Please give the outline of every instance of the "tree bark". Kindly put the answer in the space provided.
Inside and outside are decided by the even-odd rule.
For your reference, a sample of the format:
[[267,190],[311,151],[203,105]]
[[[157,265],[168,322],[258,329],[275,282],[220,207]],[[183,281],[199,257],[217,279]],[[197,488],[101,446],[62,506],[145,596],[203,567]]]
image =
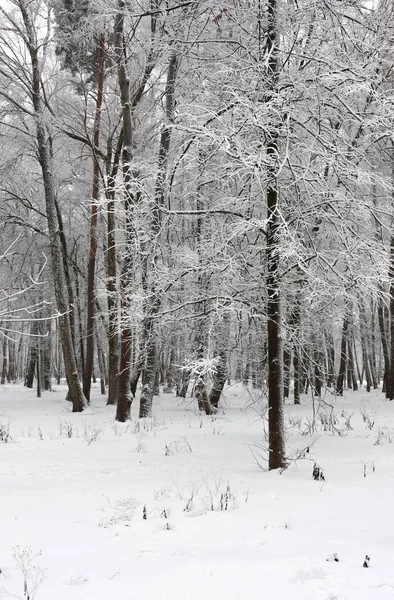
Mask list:
[[129,311],[130,307],[129,296],[134,274],[134,259],[133,255],[134,249],[135,231],[133,217],[134,200],[131,188],[132,178],[132,165],[133,129],[129,80],[126,67],[126,52],[124,34],[124,14],[126,3],[122,0],[118,0],[118,12],[115,18],[114,35],[114,42],[118,71],[118,78],[122,111],[123,131],[123,151],[122,156],[123,172],[125,215],[126,222],[125,229],[125,252],[122,264],[121,275],[121,309],[120,364],[118,398],[116,416],[116,420],[124,422],[130,418],[130,414],[132,399],[130,389],[131,355],[132,334]]
[[[285,467],[285,449],[283,400],[283,360],[281,322],[281,298],[278,249],[280,233],[280,220],[277,170],[278,164],[278,135],[276,125],[272,122],[269,133],[269,139],[266,150],[268,162],[267,170],[268,184],[266,196],[267,210],[267,227],[266,250],[267,272],[266,285],[268,298],[267,303],[267,335],[268,357],[268,378],[269,470]],[[266,47],[267,51],[267,70],[269,91],[272,97],[276,91],[279,72],[278,51],[277,14],[277,0],[268,0],[267,10],[268,18]]]
[[[83,386],[84,395],[89,403],[90,400],[90,394],[94,354],[94,324],[95,302],[94,292],[95,282],[95,270],[97,250],[97,230],[98,208],[97,203],[99,198],[100,168],[98,156],[93,150],[93,176],[91,209],[90,232],[90,243],[87,278],[87,314],[86,337],[86,359],[84,371]],[[103,97],[105,54],[105,36],[101,34],[98,41],[98,79],[93,138],[94,149],[98,148],[100,140],[101,109]]]
[[[157,262],[157,252],[155,247],[161,230],[162,220],[162,212],[165,202],[165,184],[167,173],[167,165],[170,146],[172,129],[174,122],[175,96],[175,85],[178,63],[177,55],[173,52],[169,62],[165,92],[166,110],[166,124],[161,133],[159,150],[158,169],[155,192],[155,199],[152,214],[152,222],[151,229],[153,236],[153,262]],[[161,303],[154,280],[149,291],[147,284],[144,291],[147,297],[145,316],[143,324],[143,335],[145,343],[145,367],[143,375],[139,418],[151,416],[155,386],[155,379],[158,366],[157,343],[155,328],[155,318],[159,312]],[[147,265],[145,260],[144,272],[147,278]],[[145,256],[148,257],[148,251]]]
[[68,294],[63,260],[67,260],[63,255],[56,212],[51,143],[51,139],[45,121],[42,96],[41,77],[36,37],[33,24],[28,12],[26,0],[18,0],[18,5],[20,9],[28,42],[27,47],[31,62],[32,97],[36,126],[36,135],[39,161],[43,179],[48,228],[51,250],[52,266],[54,289],[59,317],[59,325],[67,382],[69,390],[69,396],[73,406],[73,412],[81,412],[86,402],[79,380],[72,337],[69,315]]
[[346,375],[346,364],[347,358],[346,354],[347,338],[348,322],[346,317],[344,317],[343,323],[341,345],[341,351],[340,364],[339,371],[336,384],[336,393],[341,396],[343,395],[345,375]]

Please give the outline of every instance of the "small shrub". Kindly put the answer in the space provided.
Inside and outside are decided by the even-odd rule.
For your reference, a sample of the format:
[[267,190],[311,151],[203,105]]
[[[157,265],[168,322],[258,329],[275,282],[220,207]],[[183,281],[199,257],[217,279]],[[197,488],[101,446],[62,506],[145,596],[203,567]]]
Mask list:
[[325,477],[322,470],[317,463],[314,463],[313,472],[312,471],[312,476],[315,481],[325,481]]
[[99,524],[99,526],[107,528],[118,524],[122,524],[125,526],[129,526],[137,506],[137,502],[134,498],[130,496],[119,500],[111,506],[111,515],[107,518],[102,520]]
[[142,433],[137,433],[136,436],[137,444],[133,451],[139,453],[143,453],[147,452],[146,441],[146,434],[141,432]]
[[103,432],[103,428],[97,424],[95,423],[94,423],[86,425],[85,423],[84,432],[84,438],[88,446],[97,441],[102,433]]
[[192,452],[192,449],[186,437],[184,437],[179,440],[174,441],[168,444],[165,444],[164,455],[167,456],[171,456],[179,453],[186,452]]
[[10,429],[10,424],[5,425],[2,423],[0,423],[0,441],[4,443],[9,443],[13,441],[9,431]]
[[23,598],[26,600],[35,600],[38,589],[42,584],[46,577],[46,570],[36,564],[36,560],[41,554],[41,552],[34,553],[30,547],[21,548],[17,546],[13,548],[13,557],[22,576],[23,582],[23,593],[13,593],[2,586],[0,586],[0,597],[11,598]]
[[68,438],[72,438],[74,434],[73,424],[67,421],[61,421],[59,424],[59,432],[60,436],[64,435]]

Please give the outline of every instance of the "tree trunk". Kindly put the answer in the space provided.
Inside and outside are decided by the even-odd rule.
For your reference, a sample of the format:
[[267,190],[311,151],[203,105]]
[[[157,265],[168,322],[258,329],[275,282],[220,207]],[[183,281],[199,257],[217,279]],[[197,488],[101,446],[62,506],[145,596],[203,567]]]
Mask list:
[[347,338],[348,322],[346,317],[344,317],[343,323],[341,345],[341,351],[340,364],[339,371],[336,384],[336,393],[341,396],[343,395],[345,375],[346,375],[346,364],[347,358],[346,354]]
[[8,333],[6,329],[5,328],[3,339],[3,345],[2,347],[3,357],[1,375],[1,380],[0,378],[1,385],[4,385],[6,381],[7,374],[8,356],[7,358],[8,348]]
[[89,403],[90,399],[90,394],[94,354],[94,323],[95,301],[94,293],[95,281],[95,271],[97,248],[97,228],[98,208],[97,204],[99,197],[100,168],[99,161],[95,149],[99,147],[100,136],[101,111],[103,96],[105,56],[105,36],[101,34],[98,41],[98,79],[96,103],[93,137],[94,150],[93,151],[93,176],[91,209],[90,232],[90,246],[88,263],[87,282],[87,315],[86,338],[86,359],[84,371],[83,386],[84,395]]
[[390,370],[387,378],[386,391],[386,397],[390,400],[394,400],[394,234],[392,234],[390,242],[390,252],[389,275],[390,287],[389,291],[390,297],[390,303],[389,307],[390,315]]
[[73,412],[82,412],[86,401],[79,381],[69,317],[68,293],[64,265],[64,261],[68,258],[63,256],[61,242],[59,234],[59,225],[56,212],[55,198],[54,173],[52,161],[52,141],[48,133],[44,115],[44,105],[41,95],[41,76],[39,64],[39,54],[33,24],[31,20],[24,0],[19,0],[18,4],[22,15],[28,41],[28,50],[31,60],[32,74],[32,96],[36,125],[36,134],[39,160],[42,171],[49,237],[50,241],[54,289],[59,317],[59,326],[67,381],[70,399],[73,405]]
[[[283,360],[281,322],[281,297],[279,267],[279,254],[278,250],[281,219],[279,209],[279,201],[277,171],[278,165],[278,141],[277,124],[272,123],[270,127],[269,136],[266,150],[268,162],[267,169],[268,184],[266,197],[267,209],[266,255],[267,269],[266,287],[267,291],[267,336],[268,358],[268,377],[269,469],[277,469],[285,466],[285,439],[283,405]],[[268,88],[271,95],[270,100],[276,91],[279,72],[277,20],[277,0],[268,0],[267,8],[268,18],[266,48]]]
[[131,356],[132,334],[129,311],[130,307],[129,297],[134,275],[134,249],[135,231],[133,219],[134,200],[131,188],[132,180],[132,164],[133,130],[130,91],[130,83],[126,68],[126,51],[124,33],[124,15],[126,3],[122,0],[118,0],[118,7],[119,11],[115,18],[114,35],[114,43],[117,62],[123,125],[123,152],[122,156],[123,170],[125,217],[126,221],[125,230],[125,253],[122,264],[121,277],[121,339],[119,383],[116,420],[123,422],[130,418],[130,413],[132,400],[130,389]]
[[123,131],[118,140],[112,166],[109,159],[107,163],[107,176],[108,182],[106,190],[107,206],[107,286],[108,326],[108,392],[107,405],[113,405],[117,404],[119,379],[119,314],[117,287],[116,241],[115,234],[116,223],[115,214],[115,194],[116,182],[119,166],[123,140]]
[[[165,92],[166,110],[166,124],[161,133],[159,150],[158,169],[155,192],[155,200],[152,215],[152,223],[151,228],[153,236],[153,262],[157,262],[157,251],[155,247],[160,233],[162,220],[162,212],[165,202],[165,184],[167,173],[167,165],[172,129],[174,122],[175,96],[175,85],[178,63],[177,55],[173,52],[169,62]],[[157,342],[155,328],[155,317],[159,312],[161,303],[159,294],[156,289],[156,283],[152,282],[150,290],[147,297],[146,310],[143,326],[143,332],[146,356],[140,401],[140,418],[151,416],[152,410],[156,371],[158,367]],[[145,265],[144,271],[147,272],[146,260]]]
[[378,304],[378,319],[380,335],[384,361],[383,389],[381,390],[385,393],[386,389],[387,378],[390,371],[390,365],[389,346],[387,338],[387,330],[386,332],[384,313],[383,301],[380,297]]

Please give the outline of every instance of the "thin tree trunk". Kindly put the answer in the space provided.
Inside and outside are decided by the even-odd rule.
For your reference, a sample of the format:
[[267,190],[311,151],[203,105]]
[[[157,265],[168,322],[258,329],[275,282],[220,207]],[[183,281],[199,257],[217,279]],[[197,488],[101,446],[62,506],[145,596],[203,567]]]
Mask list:
[[[112,166],[111,167],[110,160],[107,164],[107,173],[108,183],[106,188],[107,206],[107,293],[108,319],[108,392],[107,405],[116,405],[118,397],[119,373],[119,314],[117,287],[116,241],[115,236],[116,221],[115,216],[115,192],[116,180],[118,172],[123,141],[123,130],[118,139]],[[110,151],[108,155],[110,158]]]
[[389,308],[390,314],[390,370],[387,378],[386,389],[386,397],[390,400],[394,400],[394,234],[392,234],[390,242],[390,255],[389,272],[390,290],[389,288],[390,300]]
[[346,354],[347,338],[348,322],[346,317],[344,317],[343,323],[341,345],[341,349],[340,364],[339,371],[336,384],[336,393],[342,396],[344,389],[344,382],[346,374],[346,364],[347,358]]
[[1,377],[1,385],[4,385],[6,381],[7,374],[8,356],[7,358],[8,348],[8,336],[7,338],[8,333],[6,329],[5,328],[3,339],[3,344],[2,348],[3,356],[2,366]]

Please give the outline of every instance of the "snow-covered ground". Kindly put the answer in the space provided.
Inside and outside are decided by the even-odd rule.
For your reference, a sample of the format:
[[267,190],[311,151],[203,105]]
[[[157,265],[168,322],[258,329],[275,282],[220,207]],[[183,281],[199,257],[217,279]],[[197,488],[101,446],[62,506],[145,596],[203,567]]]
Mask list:
[[[309,446],[309,451],[281,474],[260,469],[253,458],[263,456],[266,444],[259,400],[251,407],[251,394],[240,385],[226,389],[226,407],[214,418],[196,414],[193,402],[162,394],[155,404],[155,419],[119,424],[114,421],[114,412],[95,387],[91,407],[82,414],[71,414],[63,386],[37,400],[33,390],[11,385],[0,388],[0,423],[12,438],[0,445],[0,597],[24,597],[24,574],[31,600],[165,600],[386,600],[394,597],[394,403],[387,402],[381,393],[347,392],[344,398],[324,397],[335,409],[322,404],[313,424],[311,399],[303,398],[303,406],[286,406],[286,421],[289,455]],[[312,471],[315,460],[324,473],[325,481],[313,481]],[[43,576],[44,581],[34,594],[34,582]],[[366,554],[371,557],[369,569],[362,566]]]

